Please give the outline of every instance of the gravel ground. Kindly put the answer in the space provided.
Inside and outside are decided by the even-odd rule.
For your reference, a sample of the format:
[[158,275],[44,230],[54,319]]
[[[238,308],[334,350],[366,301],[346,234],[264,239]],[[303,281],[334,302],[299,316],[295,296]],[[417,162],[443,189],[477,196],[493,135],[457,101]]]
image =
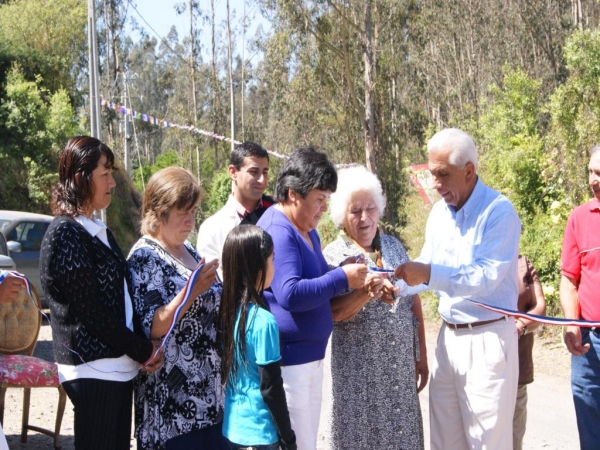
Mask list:
[[[539,340],[534,348],[534,359],[536,366],[536,381],[528,387],[529,393],[529,411],[528,428],[524,444],[525,450],[575,450],[579,448],[574,413],[569,384],[570,359],[565,348],[559,342]],[[6,394],[4,431],[11,450],[22,449],[52,449],[52,439],[46,435],[29,431],[27,444],[20,443],[20,427],[22,407],[22,389],[8,389]],[[30,423],[52,429],[54,426],[58,397],[56,390],[50,389],[33,389],[31,396]],[[74,450],[72,405],[68,399],[61,430],[61,442],[63,450]],[[50,326],[45,322],[41,329],[35,355],[48,360],[53,360]],[[432,358],[438,328],[436,324],[427,324],[428,356]],[[428,419],[428,393],[427,388],[420,396],[423,413],[426,441],[428,441],[429,428]],[[323,435],[319,440],[318,450],[326,450]],[[136,448],[136,441],[132,437],[131,448]]]

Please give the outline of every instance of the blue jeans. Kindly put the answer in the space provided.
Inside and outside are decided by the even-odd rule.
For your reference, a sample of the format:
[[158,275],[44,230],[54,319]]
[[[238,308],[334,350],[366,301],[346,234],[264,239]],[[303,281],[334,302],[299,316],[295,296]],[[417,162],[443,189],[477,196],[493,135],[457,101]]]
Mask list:
[[229,441],[230,450],[279,450],[280,448],[279,444],[277,443],[265,445],[241,445],[233,443]]
[[582,344],[590,343],[590,350],[582,356],[572,356],[571,365],[571,384],[576,414],[581,450],[595,450],[600,448],[600,358],[600,330],[592,331],[582,328]]

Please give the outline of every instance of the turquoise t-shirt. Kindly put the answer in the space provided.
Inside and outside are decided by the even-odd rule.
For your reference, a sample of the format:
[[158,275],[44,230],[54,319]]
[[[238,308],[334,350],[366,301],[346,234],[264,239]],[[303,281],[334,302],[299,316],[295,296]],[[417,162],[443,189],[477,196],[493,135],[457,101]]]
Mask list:
[[[248,319],[246,327],[246,356],[247,364],[240,364],[234,386],[229,379],[226,389],[223,426],[222,431],[224,436],[231,442],[242,445],[267,445],[279,442],[279,436],[275,427],[268,408],[264,401],[260,392],[260,381],[258,366],[268,365],[281,359],[279,333],[276,322],[272,314],[268,311],[255,305],[251,305],[248,312]],[[239,318],[239,312],[234,328],[237,329]]]

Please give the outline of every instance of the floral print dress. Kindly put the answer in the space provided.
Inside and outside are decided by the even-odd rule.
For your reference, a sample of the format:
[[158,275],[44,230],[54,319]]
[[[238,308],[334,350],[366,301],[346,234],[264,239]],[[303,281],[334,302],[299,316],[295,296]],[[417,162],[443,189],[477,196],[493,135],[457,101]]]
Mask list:
[[[180,319],[166,342],[163,368],[153,373],[140,372],[134,383],[135,411],[135,434],[138,441],[138,449],[164,449],[168,440],[181,435],[220,423],[223,415],[223,397],[221,389],[220,360],[217,354],[217,334],[216,323],[222,287],[214,283],[208,290],[195,299],[191,307]],[[192,271],[168,253],[158,243],[142,237],[133,247],[128,258],[132,279],[133,301],[136,319],[140,321],[145,335],[149,337],[155,311],[172,300],[184,287]],[[184,245],[197,261],[202,258],[187,241]]]
[[[419,357],[418,332],[418,322],[411,309],[414,301],[413,296],[401,297],[395,304],[386,304],[379,300],[371,300],[351,320],[335,323],[331,339],[331,401],[326,406],[326,417],[328,425],[325,435],[330,450],[369,450],[374,449],[397,450],[421,450],[425,447],[420,406],[415,378],[415,360]],[[392,236],[380,234],[383,268],[390,269],[409,260],[403,245]],[[330,266],[336,267],[348,257],[363,253],[356,245],[340,237],[327,246],[323,253]],[[368,266],[375,266],[375,262],[365,255]]]

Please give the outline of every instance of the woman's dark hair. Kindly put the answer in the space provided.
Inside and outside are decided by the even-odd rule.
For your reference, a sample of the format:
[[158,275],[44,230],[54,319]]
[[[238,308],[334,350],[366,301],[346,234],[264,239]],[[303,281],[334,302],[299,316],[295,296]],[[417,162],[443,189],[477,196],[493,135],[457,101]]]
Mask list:
[[[246,363],[246,328],[249,308],[252,303],[267,309],[261,294],[264,286],[267,270],[267,260],[273,253],[273,242],[271,236],[265,231],[254,225],[240,225],[230,231],[225,241],[222,254],[223,288],[219,313],[221,361],[222,384],[226,387],[228,380],[235,382],[239,366]],[[240,316],[237,328],[235,327],[238,311]]]
[[77,136],[69,139],[61,153],[58,170],[59,180],[53,188],[52,195],[51,208],[54,215],[76,216],[84,213],[94,195],[94,187],[91,180],[93,172],[97,167],[102,155],[106,155],[106,169],[114,169],[114,154],[109,147],[97,139],[89,136]]
[[294,150],[278,173],[274,198],[276,202],[283,202],[288,198],[289,188],[303,198],[313,189],[335,192],[337,187],[337,173],[334,165],[330,162],[325,154],[318,152],[312,148],[307,147]]

